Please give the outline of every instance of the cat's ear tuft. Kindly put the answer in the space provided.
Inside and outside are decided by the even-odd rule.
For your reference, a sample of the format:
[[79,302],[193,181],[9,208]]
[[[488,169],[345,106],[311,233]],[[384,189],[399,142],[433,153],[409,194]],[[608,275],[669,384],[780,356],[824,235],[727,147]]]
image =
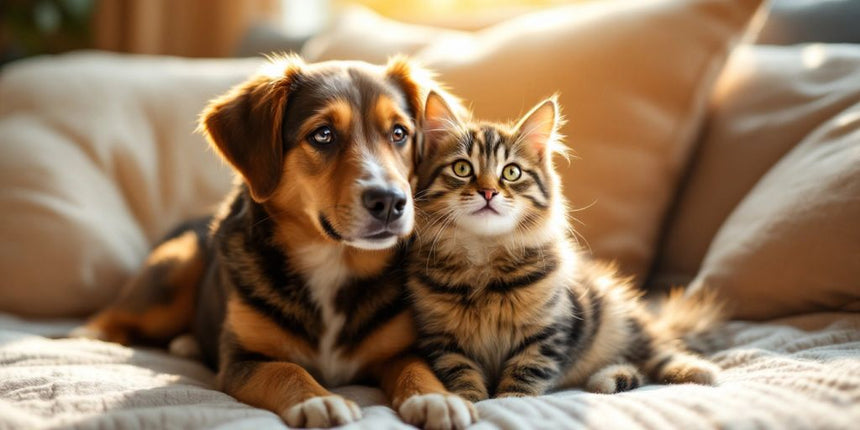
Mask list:
[[519,122],[516,127],[518,139],[536,152],[541,159],[545,158],[557,136],[557,130],[560,124],[557,96],[552,96],[537,105],[528,112]]
[[442,139],[454,130],[458,129],[461,125],[460,120],[443,97],[435,91],[430,90],[425,104],[423,125],[424,133],[424,148],[422,148],[423,158],[430,157],[437,150]]

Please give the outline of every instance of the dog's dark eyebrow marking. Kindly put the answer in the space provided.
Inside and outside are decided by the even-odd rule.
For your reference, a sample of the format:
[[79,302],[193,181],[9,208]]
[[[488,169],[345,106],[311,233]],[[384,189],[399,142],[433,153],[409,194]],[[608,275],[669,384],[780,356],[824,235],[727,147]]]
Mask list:
[[325,232],[328,235],[333,239],[337,241],[341,241],[342,237],[333,227],[321,212],[319,215],[319,221]]

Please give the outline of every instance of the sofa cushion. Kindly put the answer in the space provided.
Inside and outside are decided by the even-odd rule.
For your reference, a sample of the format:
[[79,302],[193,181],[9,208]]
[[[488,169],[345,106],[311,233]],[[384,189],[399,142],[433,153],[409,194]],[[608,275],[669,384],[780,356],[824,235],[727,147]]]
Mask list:
[[[611,0],[555,8],[522,16],[460,38],[442,38],[416,53],[414,57],[434,69],[454,93],[473,103],[477,117],[493,120],[512,120],[539,100],[558,91],[568,122],[562,131],[575,155],[573,163],[558,163],[567,195],[579,222],[574,225],[598,257],[618,260],[624,272],[642,277],[650,266],[660,227],[699,128],[707,98],[733,42],[742,35],[760,2],[756,0],[630,1]],[[321,36],[343,42],[309,52],[310,60],[371,58],[366,46],[382,39],[393,53],[401,50],[384,31],[385,25],[363,28],[364,36],[354,43],[352,37]],[[338,27],[334,33],[355,31]]]
[[820,126],[777,163],[755,186],[732,213],[719,230],[705,257],[702,269],[690,287],[692,291],[704,288],[712,288],[729,301],[734,317],[745,319],[765,319],[792,314],[829,309],[860,311],[860,102]]
[[823,45],[817,44],[792,47],[760,46],[743,47],[736,52],[718,81],[710,102],[710,112],[701,142],[669,221],[659,259],[651,284],[655,286],[686,285],[695,277],[711,242],[727,217],[766,172],[814,129],[860,100],[860,45]]
[[86,53],[26,60],[7,66],[0,77],[0,232],[0,310],[31,316],[51,317],[87,314],[101,307],[115,297],[126,278],[139,266],[153,242],[182,219],[211,210],[229,188],[232,174],[208,148],[202,136],[195,134],[196,118],[206,101],[244,78],[261,62],[257,60],[205,61]]

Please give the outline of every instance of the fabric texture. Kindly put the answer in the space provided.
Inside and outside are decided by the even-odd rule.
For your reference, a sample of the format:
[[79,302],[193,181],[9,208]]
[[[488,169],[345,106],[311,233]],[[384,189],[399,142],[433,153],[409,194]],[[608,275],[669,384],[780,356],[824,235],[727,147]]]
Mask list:
[[[729,344],[725,350],[711,356],[724,370],[716,387],[689,385],[664,386],[648,385],[627,393],[612,395],[589,394],[576,389],[534,398],[490,400],[476,404],[482,419],[472,429],[589,428],[660,429],[745,428],[807,428],[852,429],[860,419],[860,314],[835,313],[811,315],[762,324],[732,323],[719,333]],[[189,428],[274,429],[286,428],[275,414],[243,404],[212,388],[213,375],[201,365],[156,351],[85,340],[51,340],[42,336],[62,334],[71,324],[35,324],[0,315],[0,428],[133,428],[138,429]],[[352,385],[335,391],[359,402],[365,418],[348,428],[412,428],[402,423],[386,404],[380,390]]]
[[825,309],[840,309],[860,311],[860,101],[817,129],[777,163],[756,185],[723,224],[710,246],[701,270],[690,286],[691,291],[710,287],[730,302],[734,318],[763,319]]
[[[649,268],[655,251],[658,231],[692,147],[710,90],[734,41],[740,39],[759,6],[759,0],[627,1],[612,0],[555,8],[522,16],[464,36],[437,40],[415,53],[414,58],[433,69],[454,93],[472,103],[477,117],[492,120],[512,120],[548,95],[558,92],[568,122],[562,131],[575,156],[571,164],[558,160],[565,189],[578,222],[574,225],[597,257],[618,260],[623,271],[642,279]],[[336,26],[334,35],[321,36],[336,43],[320,43],[306,53],[309,60],[342,59],[377,59],[382,52],[365,47],[379,42],[391,53],[414,51],[414,40],[398,46],[385,31],[387,24],[361,29],[367,33],[353,44],[352,29]]]
[[[793,47],[745,46],[737,49],[721,76],[709,101],[709,114],[700,143],[669,220],[659,259],[651,284],[656,287],[688,284],[696,275],[712,240],[731,212],[772,166],[814,130],[860,100],[860,46],[812,44]],[[808,289],[808,285],[792,281],[793,288]],[[860,287],[860,280],[854,279],[854,288]],[[783,240],[791,242],[790,235]]]
[[248,76],[262,61],[258,60],[185,60],[166,57],[140,57],[98,53],[81,53],[23,61],[6,67],[0,77],[0,233],[0,274],[0,310],[26,315],[56,317],[87,314],[104,306],[117,294],[124,281],[140,266],[152,243],[183,219],[212,210],[230,188],[232,175],[195,130],[197,117],[207,101]]

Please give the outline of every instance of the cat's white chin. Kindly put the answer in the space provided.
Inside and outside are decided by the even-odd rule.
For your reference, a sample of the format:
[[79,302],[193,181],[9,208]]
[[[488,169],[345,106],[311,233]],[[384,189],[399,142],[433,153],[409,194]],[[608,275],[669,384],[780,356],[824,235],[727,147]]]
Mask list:
[[516,218],[510,215],[504,215],[489,211],[483,211],[458,218],[458,223],[461,228],[474,234],[482,236],[496,236],[512,232],[515,228],[517,223]]

